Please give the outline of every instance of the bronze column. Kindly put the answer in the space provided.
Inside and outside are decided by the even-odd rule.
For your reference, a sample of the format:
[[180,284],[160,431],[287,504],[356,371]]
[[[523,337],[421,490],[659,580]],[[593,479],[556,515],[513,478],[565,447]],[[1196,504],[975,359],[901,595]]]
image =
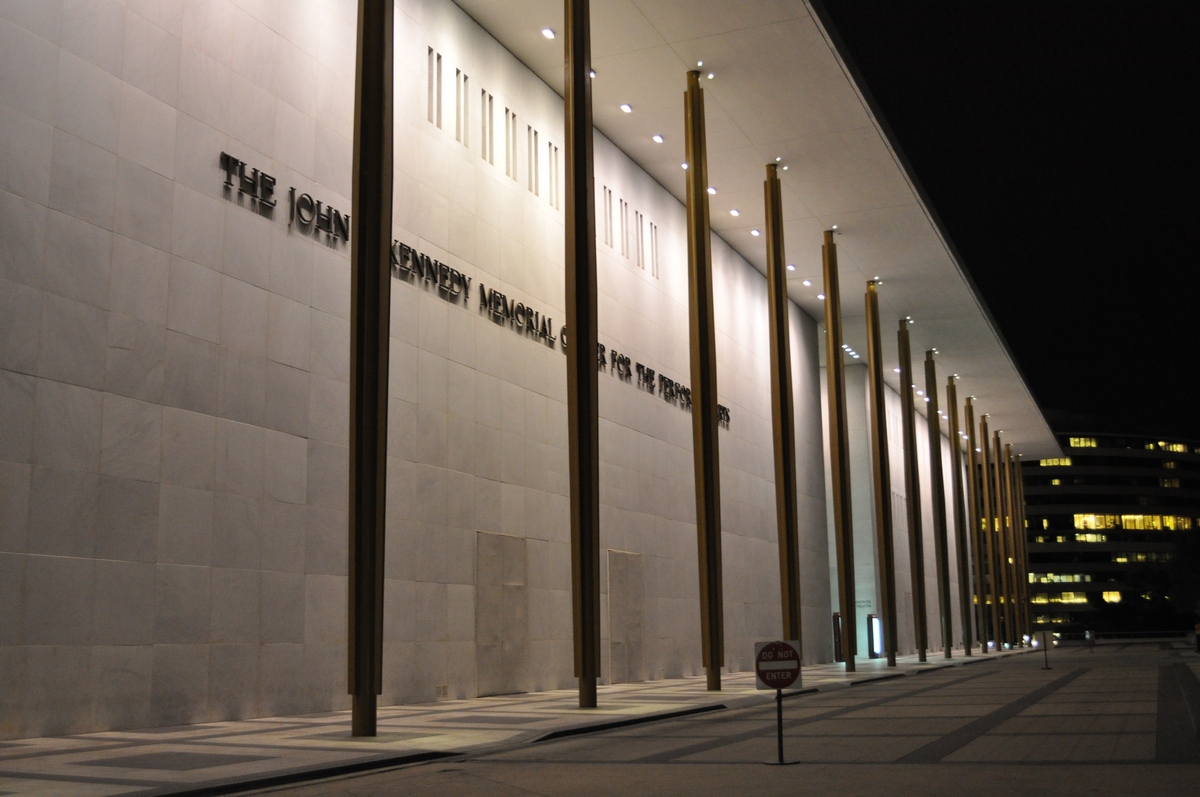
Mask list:
[[600,670],[600,561],[598,428],[597,307],[592,102],[590,76],[590,12],[588,0],[565,0],[565,187],[565,305],[567,336],[567,391],[573,607],[574,660],[581,709],[596,707],[596,685]]
[[1023,469],[1021,465],[1021,455],[1017,455],[1015,465],[1016,472],[1015,487],[1017,514],[1019,520],[1020,566],[1020,581],[1023,593],[1022,607],[1026,632],[1032,637],[1034,632],[1028,586],[1029,580],[1028,532],[1025,511],[1025,502],[1023,476]]
[[952,610],[950,590],[947,518],[941,445],[941,428],[938,407],[938,389],[935,356],[937,350],[927,350],[925,364],[927,411],[927,425],[930,465],[930,474],[935,550],[935,564],[937,571],[938,594],[941,630],[945,658],[951,658],[953,643]]
[[724,664],[722,567],[718,439],[716,353],[711,252],[704,100],[699,71],[689,71],[685,99],[686,188],[689,271],[689,310],[691,353],[691,388],[702,633],[702,653],[709,691],[721,689],[721,668]]
[[956,376],[951,374],[948,378],[946,393],[950,431],[954,526],[959,582],[960,623],[965,656],[972,656],[972,618],[971,581],[967,535],[966,509],[964,499],[964,488],[962,447],[957,400]]
[[1007,532],[1005,505],[1005,493],[1002,459],[1003,455],[998,431],[993,431],[992,443],[993,470],[994,516],[994,533],[997,544],[998,569],[997,574],[999,581],[994,591],[999,597],[1001,611],[1000,615],[1002,638],[1005,643],[1011,643],[1012,626],[1009,577],[1010,573],[1010,560],[1006,538]]
[[782,624],[784,639],[802,642],[798,531],[798,510],[796,490],[796,467],[794,441],[794,401],[792,387],[790,349],[789,301],[787,293],[785,254],[780,183],[776,163],[767,164],[764,187],[766,211],[768,305],[769,317],[776,504],[777,508],[777,533],[780,561]]
[[359,0],[356,53],[355,110],[352,188],[350,378],[349,428],[348,595],[348,690],[352,697],[352,736],[376,736],[377,697],[382,691],[383,609],[389,343],[390,339],[390,270],[393,168],[393,0]]
[[[884,630],[883,641],[888,666],[896,666],[896,624],[894,539],[890,479],[890,469],[886,423],[886,386],[883,375],[882,350],[877,287],[875,281],[868,281],[866,295],[866,308],[873,476],[875,507],[875,523],[879,561],[879,588],[881,599],[880,612]],[[872,631],[868,628],[868,640]]]
[[856,613],[848,424],[846,414],[846,391],[842,344],[842,324],[836,250],[832,230],[825,230],[822,250],[825,302],[826,350],[830,455],[834,518],[834,532],[838,571],[839,600],[842,623],[841,639],[846,672],[855,672],[856,636]]
[[974,411],[974,397],[967,397],[965,404],[965,419],[968,451],[967,462],[968,503],[974,584],[974,595],[977,639],[982,653],[988,653],[988,619],[984,573],[986,561],[986,550],[983,534],[983,507],[979,471],[979,456]]
[[910,569],[913,598],[915,640],[920,662],[926,661],[927,633],[920,485],[916,444],[914,395],[915,385],[913,378],[907,318],[899,321],[898,340],[899,347],[903,443],[908,531],[909,535]]
[[982,497],[981,506],[983,517],[981,532],[985,542],[988,568],[987,581],[987,592],[990,604],[990,632],[997,652],[1003,648],[1000,624],[999,589],[1000,582],[997,544],[994,529],[995,516],[994,512],[995,504],[992,487],[990,446],[987,421],[988,415],[984,414],[980,417],[981,469]]
[[1009,549],[1012,556],[1011,579],[1014,625],[1014,643],[1023,643],[1027,631],[1025,627],[1024,594],[1021,577],[1022,573],[1021,542],[1022,530],[1019,524],[1016,493],[1016,483],[1014,473],[1014,460],[1011,443],[1005,443],[1005,476],[1009,525]]

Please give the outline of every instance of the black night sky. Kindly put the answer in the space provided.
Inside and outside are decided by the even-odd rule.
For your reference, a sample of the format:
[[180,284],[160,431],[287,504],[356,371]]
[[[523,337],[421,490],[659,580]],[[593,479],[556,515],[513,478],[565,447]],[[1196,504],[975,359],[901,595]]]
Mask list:
[[[821,14],[833,28],[982,294],[1055,431],[1129,431],[1200,439],[1197,347],[1200,343],[1200,259],[1197,255],[1200,40],[1200,4],[1193,2],[1087,3],[899,3],[887,0],[824,2]],[[1094,416],[1062,418],[1054,410]]]

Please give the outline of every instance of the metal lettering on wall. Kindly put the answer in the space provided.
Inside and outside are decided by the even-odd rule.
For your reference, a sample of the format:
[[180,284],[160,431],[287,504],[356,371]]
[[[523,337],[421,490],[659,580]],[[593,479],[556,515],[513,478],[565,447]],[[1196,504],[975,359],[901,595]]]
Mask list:
[[[304,233],[318,237],[324,234],[327,244],[348,243],[351,217],[293,187],[288,190],[289,215],[288,223]],[[232,199],[236,187],[236,196],[240,202],[243,197],[248,198],[250,209],[271,219],[278,202],[275,196],[276,178],[223,151],[220,156],[220,168],[225,174],[224,184],[227,195]]]
[[[391,252],[391,275],[396,280],[433,289],[442,299],[465,308],[469,306],[472,278],[404,243],[393,241]],[[526,304],[478,283],[478,310],[499,326],[505,326],[526,338],[552,348],[557,343],[561,352],[566,350],[566,325],[556,329],[553,318]],[[651,395],[657,394],[666,402],[685,411],[692,411],[691,391],[689,387],[639,362],[634,362],[629,356],[600,343],[597,352],[597,368],[617,379]],[[718,405],[718,422],[722,428],[729,428],[731,413],[728,407]]]

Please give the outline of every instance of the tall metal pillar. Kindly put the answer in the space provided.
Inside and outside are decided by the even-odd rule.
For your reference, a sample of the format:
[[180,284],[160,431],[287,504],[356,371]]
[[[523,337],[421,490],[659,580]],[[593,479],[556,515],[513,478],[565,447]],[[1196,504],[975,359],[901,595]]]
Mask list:
[[1018,538],[1020,543],[1020,580],[1024,596],[1022,604],[1026,632],[1032,636],[1034,632],[1031,605],[1029,594],[1029,575],[1028,532],[1025,505],[1023,474],[1023,469],[1021,465],[1021,455],[1017,455],[1015,466],[1016,473],[1015,480],[1015,491],[1020,533]]
[[965,401],[965,421],[968,449],[967,466],[968,503],[974,586],[974,595],[977,639],[982,653],[988,653],[988,617],[984,579],[986,559],[986,548],[982,530],[983,517],[979,465],[978,447],[974,411],[974,397],[968,396]]
[[1007,541],[1006,503],[1002,459],[1003,457],[999,431],[994,431],[992,439],[993,476],[994,512],[994,533],[997,544],[998,568],[997,573],[999,586],[995,590],[1000,600],[1000,614],[1002,637],[1004,642],[1012,644],[1012,624],[1010,594],[1010,560]]
[[972,621],[973,607],[971,597],[971,574],[967,527],[967,517],[965,501],[961,427],[959,421],[956,384],[956,374],[948,377],[946,392],[950,431],[954,529],[956,542],[957,566],[959,582],[960,623],[965,656],[972,656]]
[[791,372],[789,306],[787,291],[781,192],[776,163],[766,164],[766,179],[764,186],[766,212],[768,307],[769,317],[777,529],[780,563],[782,626],[784,639],[802,641],[798,529],[798,508],[796,492],[795,425]]
[[907,515],[909,536],[910,570],[913,595],[914,627],[916,644],[920,662],[926,661],[926,651],[928,646],[924,572],[920,484],[916,443],[914,394],[915,384],[912,371],[911,356],[907,319],[900,319],[898,337],[900,367],[903,443]]
[[947,517],[941,444],[941,427],[938,406],[938,389],[935,358],[936,350],[926,351],[925,367],[927,408],[927,424],[932,505],[940,623],[945,658],[951,658],[953,642],[952,612],[950,586]]
[[691,351],[692,411],[702,635],[702,653],[709,691],[721,689],[721,668],[724,663],[722,568],[718,440],[716,355],[711,248],[704,100],[699,71],[688,71],[685,98],[685,144],[688,167],[686,174],[689,272],[689,310]]
[[866,309],[873,477],[875,505],[875,524],[879,557],[879,588],[881,599],[880,610],[884,629],[883,642],[888,666],[896,666],[895,558],[886,413],[884,372],[877,288],[875,281],[868,281],[866,295]]
[[359,0],[356,54],[355,111],[352,188],[350,379],[349,431],[348,594],[348,691],[352,696],[352,736],[376,736],[377,697],[382,691],[383,614],[388,382],[390,326],[390,269],[393,169],[393,0]]
[[999,587],[1000,582],[997,543],[995,533],[995,503],[992,486],[990,446],[987,421],[988,415],[984,414],[980,417],[981,479],[981,509],[983,516],[981,531],[985,544],[988,568],[987,581],[987,592],[989,603],[990,632],[997,652],[1002,648],[1003,641],[1000,624]]
[[600,670],[600,585],[597,326],[597,291],[592,103],[590,76],[590,12],[588,0],[565,0],[565,136],[566,192],[565,267],[567,347],[567,390],[574,652],[574,668],[578,681],[580,708],[596,708],[596,685]]
[[838,591],[842,624],[841,637],[846,672],[855,672],[855,656],[857,652],[856,611],[848,423],[846,413],[846,390],[842,344],[842,321],[836,250],[832,230],[825,230],[822,250],[825,302],[826,349],[830,458],[834,516],[834,532],[838,572]]
[[1006,443],[1004,451],[1004,474],[1007,502],[1007,513],[1009,520],[1009,537],[1008,541],[1012,562],[1010,569],[1010,579],[1014,633],[1014,643],[1023,643],[1023,638],[1027,631],[1025,627],[1024,595],[1025,591],[1022,586],[1021,543],[1022,530],[1019,526],[1016,493],[1016,486],[1013,470],[1014,461],[1011,443]]

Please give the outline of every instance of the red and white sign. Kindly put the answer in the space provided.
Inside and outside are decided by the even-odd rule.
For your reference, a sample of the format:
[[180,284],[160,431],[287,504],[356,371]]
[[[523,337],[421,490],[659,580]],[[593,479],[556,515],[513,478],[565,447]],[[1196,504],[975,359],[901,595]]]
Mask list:
[[800,679],[800,649],[798,641],[773,641],[755,643],[755,661],[756,685],[758,689],[780,690],[790,687]]

